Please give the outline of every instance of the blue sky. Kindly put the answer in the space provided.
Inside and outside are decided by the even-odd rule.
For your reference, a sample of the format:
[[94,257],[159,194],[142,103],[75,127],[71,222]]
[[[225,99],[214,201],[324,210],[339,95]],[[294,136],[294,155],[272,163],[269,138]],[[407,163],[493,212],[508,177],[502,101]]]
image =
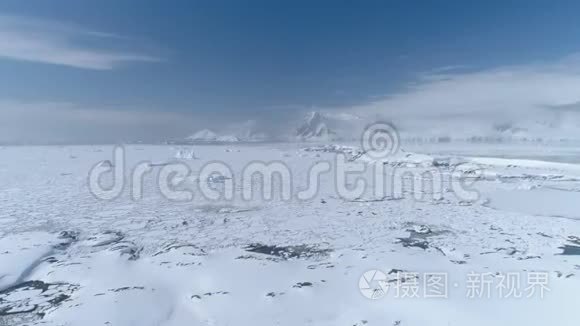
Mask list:
[[[366,1],[140,1],[118,0],[84,1],[19,1],[5,0],[0,3],[0,110],[21,105],[23,112],[43,105],[47,117],[54,109],[54,120],[63,125],[77,125],[68,132],[55,132],[60,138],[81,137],[78,130],[108,130],[108,139],[140,137],[153,127],[155,137],[177,137],[205,119],[226,118],[240,121],[271,115],[279,118],[320,107],[330,110],[366,106],[378,99],[406,92],[409,86],[424,81],[426,75],[446,73],[471,74],[510,66],[554,64],[580,51],[580,24],[577,17],[580,5],[575,1],[551,3],[546,1]],[[77,118],[59,117],[59,112],[66,116],[67,110],[88,110]],[[47,138],[59,123],[28,138]],[[5,131],[0,138],[16,140],[25,135]],[[131,120],[131,113],[148,119],[124,125],[122,119]],[[183,114],[192,117],[191,127],[184,123]]]

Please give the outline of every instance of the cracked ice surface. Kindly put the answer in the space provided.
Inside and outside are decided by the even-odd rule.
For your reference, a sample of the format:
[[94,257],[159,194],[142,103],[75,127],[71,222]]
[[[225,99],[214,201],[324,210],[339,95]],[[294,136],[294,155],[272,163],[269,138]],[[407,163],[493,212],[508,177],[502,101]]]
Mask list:
[[[580,169],[577,165],[524,160],[409,153],[383,161],[367,160],[352,146],[328,146],[305,148],[295,145],[241,145],[228,146],[196,146],[196,160],[183,160],[192,170],[184,185],[210,181],[219,188],[224,180],[199,178],[199,172],[206,162],[217,160],[229,163],[237,178],[244,165],[252,161],[282,161],[291,168],[297,189],[306,185],[308,170],[314,162],[333,159],[337,152],[346,151],[354,163],[385,165],[387,174],[400,167],[425,171],[436,168],[447,174],[459,163],[465,176],[481,168],[476,185],[482,199],[468,203],[446,192],[420,201],[409,195],[379,198],[368,192],[356,199],[337,196],[331,175],[322,175],[320,191],[309,200],[257,200],[209,201],[197,196],[190,202],[174,202],[162,197],[155,185],[156,175],[165,163],[174,162],[177,149],[170,146],[126,146],[127,169],[145,160],[153,163],[151,175],[145,177],[143,199],[132,200],[127,187],[120,197],[106,202],[91,195],[86,184],[89,170],[98,162],[112,159],[112,146],[10,147],[0,148],[0,325],[420,325],[577,325],[575,307],[580,289],[580,226],[576,197],[580,184]],[[360,278],[367,270],[382,270],[388,278],[385,296],[376,300],[366,299],[359,289]],[[448,298],[427,298],[424,293],[428,273],[444,273],[447,277]],[[520,274],[522,298],[500,297],[500,280],[505,273]],[[527,278],[535,271],[549,275],[545,296],[526,297]],[[470,297],[469,274],[486,274],[490,283],[490,296]],[[402,297],[403,289],[418,289],[418,297]]]

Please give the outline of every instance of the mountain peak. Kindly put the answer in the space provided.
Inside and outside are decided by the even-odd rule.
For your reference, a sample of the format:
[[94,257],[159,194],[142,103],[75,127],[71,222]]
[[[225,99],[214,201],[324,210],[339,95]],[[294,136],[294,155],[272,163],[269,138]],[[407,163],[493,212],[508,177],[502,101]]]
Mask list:
[[194,141],[215,141],[218,137],[216,133],[208,129],[203,129],[199,131],[188,137],[187,136],[187,140]]
[[328,140],[334,132],[329,129],[326,123],[323,115],[318,112],[314,111],[309,113],[304,122],[301,126],[297,128],[296,133],[296,138],[303,140],[309,140],[313,139]]

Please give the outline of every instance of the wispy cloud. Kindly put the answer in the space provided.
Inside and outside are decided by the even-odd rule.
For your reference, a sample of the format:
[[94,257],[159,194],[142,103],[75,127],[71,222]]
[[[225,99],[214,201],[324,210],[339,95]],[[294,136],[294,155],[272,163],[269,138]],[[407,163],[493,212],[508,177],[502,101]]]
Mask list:
[[[513,66],[507,66],[477,71],[456,71],[445,68],[425,75],[402,92],[391,94],[373,102],[352,107],[351,111],[368,116],[380,116],[406,126],[425,129],[430,127],[452,133],[462,127],[468,131],[475,126],[489,127],[497,123],[525,121],[557,118],[561,120],[562,110],[555,110],[559,107],[574,108],[566,112],[580,117],[580,111],[576,110],[580,101],[580,57],[576,55],[550,62],[544,62]],[[451,124],[457,129],[450,129]]]
[[121,36],[103,32],[84,29],[76,25],[35,19],[26,17],[0,15],[0,58],[49,64],[53,64],[85,69],[102,70],[109,70],[129,62],[149,62],[160,61],[157,57],[142,53],[110,48],[97,47],[96,44],[107,43],[102,41],[113,38],[117,38]]
[[0,99],[0,143],[44,143],[65,142],[69,143],[135,141],[135,140],[156,141],[173,137],[182,137],[203,126],[194,116],[184,113],[157,111],[140,107],[122,106],[114,107],[94,105],[84,105],[66,102],[30,101]]

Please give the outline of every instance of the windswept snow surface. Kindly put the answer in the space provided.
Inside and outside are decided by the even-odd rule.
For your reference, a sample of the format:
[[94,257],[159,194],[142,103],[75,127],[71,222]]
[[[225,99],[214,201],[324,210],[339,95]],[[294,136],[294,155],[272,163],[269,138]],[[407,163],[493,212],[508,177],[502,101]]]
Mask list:
[[[111,201],[93,197],[87,185],[89,171],[100,162],[109,159],[116,168],[112,146],[10,147],[0,148],[0,325],[142,325],[250,325],[254,326],[295,325],[356,326],[369,325],[578,325],[577,303],[580,295],[580,222],[579,218],[580,166],[542,161],[483,157],[465,150],[460,156],[430,149],[406,151],[385,159],[368,158],[356,146],[279,144],[191,146],[198,159],[178,161],[189,166],[190,176],[180,176],[182,188],[204,183],[220,189],[230,178],[202,177],[200,172],[208,162],[225,162],[233,169],[236,195],[242,190],[241,171],[249,162],[282,162],[292,171],[292,189],[303,189],[309,184],[308,171],[317,162],[334,162],[339,154],[346,154],[348,165],[381,166],[387,178],[405,168],[405,178],[429,178],[423,172],[439,172],[447,181],[442,189],[404,187],[398,195],[377,197],[370,188],[356,198],[340,197],[333,172],[320,175],[318,191],[308,199],[243,199],[237,195],[231,200],[209,200],[197,194],[192,201],[173,201],[162,196],[157,183],[159,172],[174,159],[181,148],[169,146],[125,146],[125,185],[122,194]],[[143,162],[151,162],[151,171],[143,176],[143,198],[133,199],[130,177],[134,167]],[[449,182],[469,182],[480,196],[469,200],[453,195]],[[433,296],[433,275],[444,277],[445,296]],[[373,292],[377,297],[368,299],[369,289],[383,289],[387,293]],[[369,178],[370,170],[361,174]]]

